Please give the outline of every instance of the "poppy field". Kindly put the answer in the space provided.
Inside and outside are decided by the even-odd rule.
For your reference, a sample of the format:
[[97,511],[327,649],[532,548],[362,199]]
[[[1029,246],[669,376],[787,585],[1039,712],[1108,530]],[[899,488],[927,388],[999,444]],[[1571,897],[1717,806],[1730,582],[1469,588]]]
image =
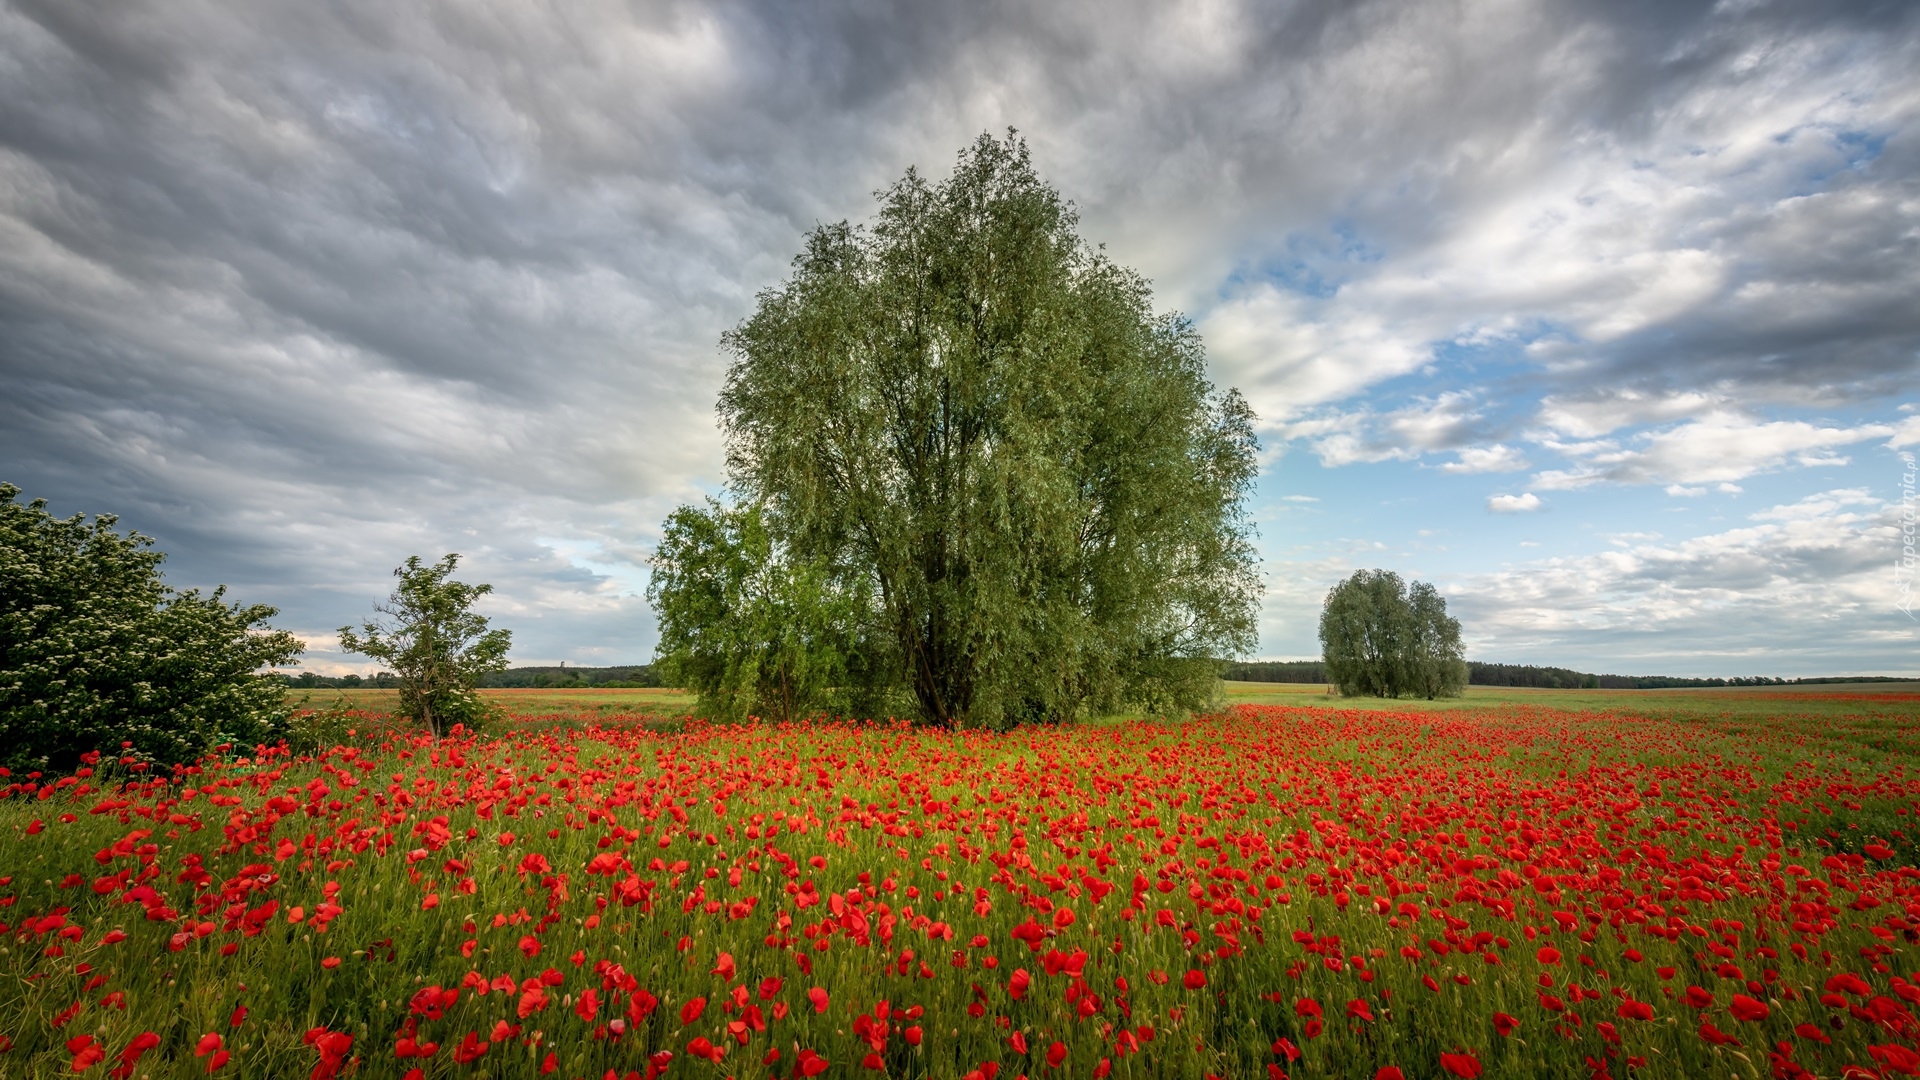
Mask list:
[[1518,702],[1445,709],[1246,706],[1190,722],[1123,722],[976,734],[885,725],[727,726],[619,715],[524,716],[485,735],[429,740],[361,715],[334,746],[259,748],[168,770],[104,754],[75,775],[0,778],[0,1076],[561,1078],[978,1077],[1893,1077],[1920,1073],[1920,698],[1800,694],[1734,707],[1560,709]]

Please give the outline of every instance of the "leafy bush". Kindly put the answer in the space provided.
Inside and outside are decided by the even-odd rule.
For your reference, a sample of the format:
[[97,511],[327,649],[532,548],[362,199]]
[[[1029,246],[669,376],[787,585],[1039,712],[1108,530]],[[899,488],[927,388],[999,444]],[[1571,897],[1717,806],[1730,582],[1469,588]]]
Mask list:
[[737,721],[752,715],[782,723],[829,711],[882,715],[894,676],[871,658],[886,655],[890,641],[861,618],[872,604],[858,582],[838,581],[819,564],[792,559],[769,530],[759,508],[710,504],[705,508],[681,507],[669,517],[653,559],[647,597],[659,620],[658,670],[668,680],[696,692],[698,712],[714,719]]
[[13,767],[67,769],[89,750],[126,748],[140,756],[164,762],[189,761],[221,743],[245,747],[276,740],[288,715],[280,679],[261,670],[291,662],[302,649],[294,636],[265,626],[277,609],[227,603],[224,586],[209,594],[175,591],[163,583],[152,539],[135,532],[120,535],[113,515],[56,519],[40,500],[21,505],[14,485],[0,483],[0,760]]

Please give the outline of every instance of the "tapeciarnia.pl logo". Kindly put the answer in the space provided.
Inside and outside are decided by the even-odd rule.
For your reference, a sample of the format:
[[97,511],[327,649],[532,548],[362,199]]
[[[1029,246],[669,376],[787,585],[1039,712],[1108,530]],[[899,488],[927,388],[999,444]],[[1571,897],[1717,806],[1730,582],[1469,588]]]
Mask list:
[[1904,468],[1901,479],[1901,554],[1895,564],[1896,608],[1915,618],[1912,608],[1912,592],[1916,561],[1916,502],[1915,487],[1916,469],[1915,454],[1903,451],[1900,455]]

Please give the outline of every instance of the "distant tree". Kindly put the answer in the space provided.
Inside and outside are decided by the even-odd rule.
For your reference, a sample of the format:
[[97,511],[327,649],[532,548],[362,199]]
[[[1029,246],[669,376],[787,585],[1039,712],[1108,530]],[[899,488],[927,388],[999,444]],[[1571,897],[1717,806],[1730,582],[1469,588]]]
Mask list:
[[277,612],[272,606],[228,604],[223,586],[204,596],[194,589],[178,593],[163,583],[152,539],[136,532],[118,533],[114,516],[54,518],[41,499],[21,505],[16,486],[0,483],[0,761],[14,767],[67,769],[89,751],[119,752],[125,742],[138,755],[163,762],[189,761],[221,743],[249,748],[278,739],[289,713],[280,677],[265,669],[291,663],[303,648],[296,638],[265,625]]
[[751,715],[780,722],[797,719],[837,706],[844,708],[868,704],[861,692],[884,692],[885,676],[876,680],[867,663],[877,648],[872,642],[861,648],[861,619],[871,602],[817,563],[796,558],[775,539],[758,507],[730,508],[711,501],[705,508],[683,507],[671,514],[653,558],[647,593],[661,632],[656,664],[665,680],[696,692],[698,708],[709,715],[737,720]]
[[1459,695],[1468,676],[1458,622],[1447,615],[1445,601],[1430,584],[1415,581],[1410,588],[1395,572],[1381,570],[1361,570],[1332,588],[1325,600],[1319,629],[1327,675],[1343,695],[1393,697],[1412,695],[1430,698]]
[[1073,208],[1035,174],[1024,142],[983,136],[962,154],[951,178],[935,186],[912,170],[885,191],[872,228],[828,224],[812,232],[788,282],[761,295],[754,315],[722,339],[734,358],[719,402],[733,491],[762,510],[786,557],[834,580],[834,595],[867,597],[883,655],[925,721],[986,726],[1068,718],[1132,703],[1154,710],[1197,708],[1215,695],[1219,660],[1252,647],[1260,582],[1244,506],[1256,472],[1252,413],[1236,391],[1219,392],[1207,381],[1201,339],[1182,316],[1154,313],[1149,283],[1080,240]]
[[1406,627],[1404,581],[1391,571],[1361,571],[1335,586],[1326,597],[1319,626],[1327,677],[1347,696],[1400,697],[1405,647],[1404,634]]
[[451,553],[430,567],[413,555],[393,573],[401,581],[384,605],[374,607],[385,619],[364,622],[359,631],[343,626],[339,632],[341,648],[377,659],[389,667],[400,691],[399,712],[422,723],[436,736],[458,723],[477,728],[492,712],[474,690],[475,680],[484,673],[503,670],[510,645],[510,631],[489,628],[489,619],[471,610],[476,599],[493,591],[490,584],[471,585],[451,579],[459,556]]

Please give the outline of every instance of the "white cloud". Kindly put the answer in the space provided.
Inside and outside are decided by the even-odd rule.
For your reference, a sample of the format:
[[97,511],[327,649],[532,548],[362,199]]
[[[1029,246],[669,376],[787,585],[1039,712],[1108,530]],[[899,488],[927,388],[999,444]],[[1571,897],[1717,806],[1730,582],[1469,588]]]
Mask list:
[[1833,490],[1806,496],[1794,503],[1775,506],[1749,515],[1753,521],[1799,521],[1824,519],[1832,523],[1845,525],[1867,520],[1869,515],[1848,511],[1848,507],[1879,506],[1881,501],[1865,488],[1849,488]]
[[1911,670],[1920,651],[1920,632],[1895,611],[1889,568],[1896,548],[1898,509],[1861,489],[1835,489],[1754,513],[1756,524],[1667,543],[1644,538],[1614,550],[1544,559],[1462,579],[1448,597],[1479,644],[1480,656],[1559,658],[1552,662],[1597,665],[1604,656],[1633,673],[1685,673],[1706,666],[1724,670],[1732,657],[1751,656],[1756,674]]
[[1655,423],[1665,423],[1702,414],[1725,406],[1725,400],[1717,395],[1696,391],[1660,394],[1627,388],[1615,390],[1592,390],[1578,396],[1550,395],[1540,401],[1538,422],[1548,429],[1577,439],[1596,439],[1623,428]]
[[1528,492],[1516,496],[1504,494],[1492,496],[1487,501],[1487,509],[1492,512],[1503,513],[1532,512],[1541,508],[1542,502],[1535,494]]
[[[1324,467],[1395,460],[1415,460],[1425,453],[1456,448],[1479,437],[1483,417],[1469,392],[1452,391],[1419,401],[1403,409],[1377,414],[1367,410],[1345,411],[1323,411],[1277,425],[1283,439],[1303,439],[1309,441]],[[1497,446],[1488,450],[1466,449],[1461,456],[1465,461],[1470,453],[1481,455],[1476,460],[1504,461],[1513,451]],[[1448,467],[1450,471],[1496,471],[1489,469],[1465,470]]]
[[1582,443],[1548,443],[1577,463],[1574,469],[1542,471],[1534,479],[1534,486],[1550,490],[1574,489],[1601,482],[1625,484],[1666,484],[1670,494],[1688,493],[1691,486],[1719,482],[1726,491],[1735,481],[1795,464],[1801,466],[1834,464],[1837,460],[1830,454],[1808,453],[1883,437],[1894,430],[1885,424],[1865,424],[1853,427],[1825,427],[1802,421],[1760,421],[1736,414],[1719,412],[1666,429],[1637,435],[1623,445],[1608,439]]
[[1199,324],[1211,354],[1227,374],[1227,380],[1241,389],[1261,419],[1273,425],[1285,422],[1311,406],[1341,400],[1380,380],[1418,368],[1430,355],[1418,332],[1397,332],[1378,319],[1360,312],[1323,310],[1323,305],[1264,283],[1215,306]]
[[1466,447],[1458,451],[1458,460],[1440,465],[1442,472],[1463,474],[1478,473],[1512,472],[1530,468],[1531,464],[1519,450],[1499,443],[1484,447]]

